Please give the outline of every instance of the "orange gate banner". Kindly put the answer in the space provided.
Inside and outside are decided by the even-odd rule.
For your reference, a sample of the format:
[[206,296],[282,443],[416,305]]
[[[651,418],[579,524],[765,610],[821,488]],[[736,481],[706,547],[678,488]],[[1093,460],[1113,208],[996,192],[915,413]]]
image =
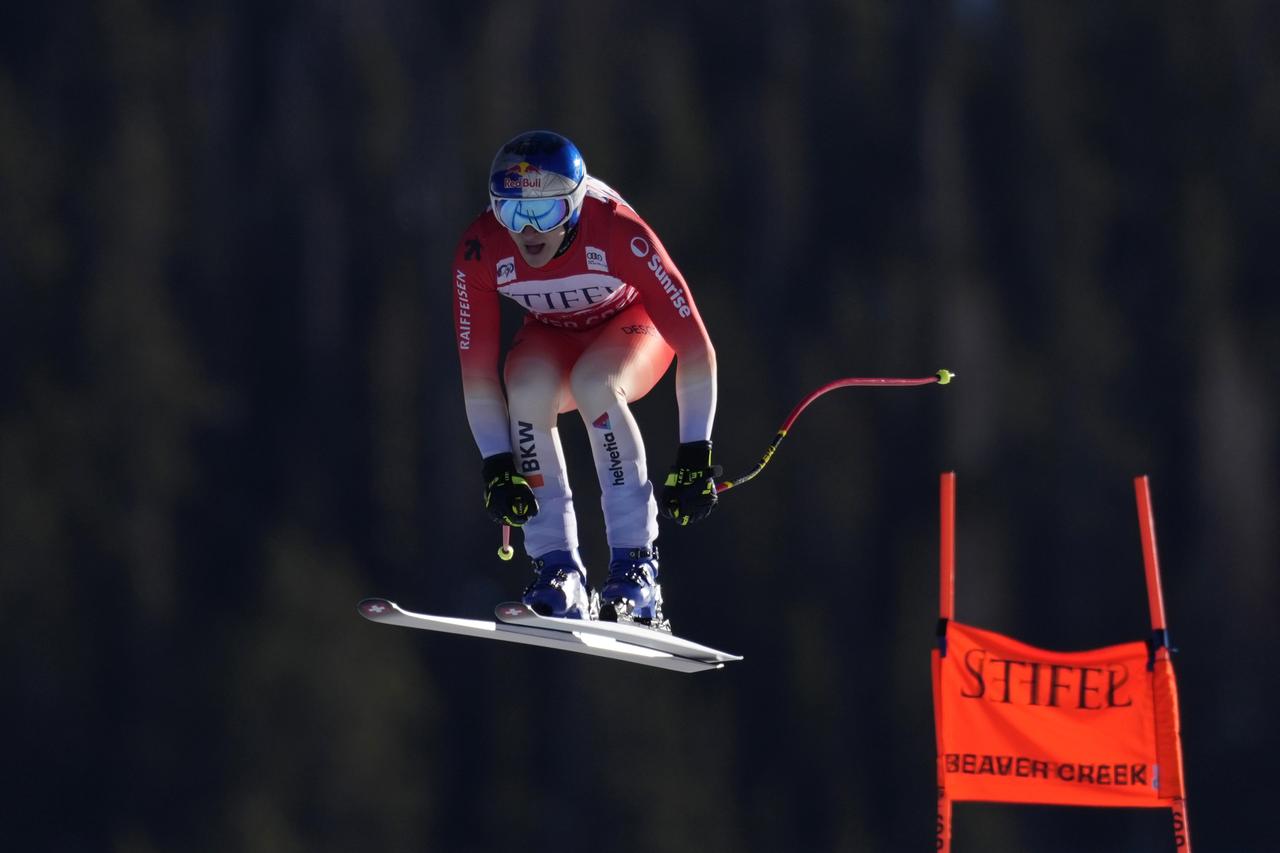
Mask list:
[[935,699],[937,703],[939,782],[950,800],[1097,806],[1166,807],[1183,796],[1175,686],[1164,648],[1153,662],[1152,650],[1142,641],[1079,652],[1050,652],[993,632],[948,620],[943,649],[934,651]]

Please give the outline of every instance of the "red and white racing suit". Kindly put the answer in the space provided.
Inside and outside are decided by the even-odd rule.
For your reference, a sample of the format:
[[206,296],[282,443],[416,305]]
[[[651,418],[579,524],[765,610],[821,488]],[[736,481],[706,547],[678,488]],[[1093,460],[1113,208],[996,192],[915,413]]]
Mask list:
[[[639,430],[627,404],[650,392],[675,357],[680,442],[710,440],[716,402],[716,365],[713,347],[684,279],[650,227],[608,186],[590,177],[574,240],[565,252],[537,270],[525,264],[510,234],[487,209],[466,230],[456,250],[454,290],[455,326],[468,422],[482,457],[512,451],[517,470],[531,483],[541,512],[524,526],[525,550],[533,557],[578,546],[577,528],[557,425],[558,414],[578,409],[591,439],[610,547],[632,548],[651,545],[657,537],[656,507]],[[498,374],[500,321],[499,294],[514,301],[528,312],[509,349],[504,368],[505,396]]]

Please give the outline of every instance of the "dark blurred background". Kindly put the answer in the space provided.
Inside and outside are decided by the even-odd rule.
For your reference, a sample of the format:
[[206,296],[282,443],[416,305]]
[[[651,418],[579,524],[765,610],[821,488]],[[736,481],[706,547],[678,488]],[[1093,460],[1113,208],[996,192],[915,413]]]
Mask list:
[[[0,26],[0,656],[7,789],[0,827],[6,850],[95,851],[911,851],[933,844],[934,760],[929,664],[937,602],[937,473],[958,472],[958,617],[1054,649],[1081,649],[1144,637],[1148,627],[1132,476],[1150,474],[1182,703],[1192,838],[1205,850],[1275,850],[1277,585],[1277,198],[1280,194],[1280,13],[1263,0],[1041,4],[994,0],[690,3],[151,2],[5,3]],[[655,227],[690,282],[719,353],[721,393],[715,443],[730,474],[751,466],[795,402],[837,376],[959,374],[950,388],[838,391],[811,406],[769,469],[702,525],[662,535],[667,606],[680,635],[746,655],[724,671],[689,677],[580,656],[371,625],[353,607],[363,595],[384,595],[415,611],[483,618],[525,584],[527,564],[497,561],[498,532],[480,506],[479,460],[464,417],[451,324],[451,252],[464,226],[483,208],[489,159],[511,134],[540,126],[564,132]],[[958,805],[955,850],[1171,851],[1168,812]],[[577,416],[562,419],[589,562],[599,574],[607,555],[589,456]],[[670,375],[636,408],[657,471],[675,454],[676,419]]]

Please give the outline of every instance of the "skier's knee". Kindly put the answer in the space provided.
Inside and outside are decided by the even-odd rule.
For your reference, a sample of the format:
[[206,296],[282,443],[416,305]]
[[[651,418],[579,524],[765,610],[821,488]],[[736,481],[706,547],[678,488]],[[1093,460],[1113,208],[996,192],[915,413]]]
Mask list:
[[544,388],[518,384],[508,385],[507,392],[508,407],[512,418],[534,422],[539,428],[548,429],[554,423],[553,396]]
[[625,395],[612,376],[603,375],[589,370],[580,370],[575,368],[570,375],[570,389],[584,415],[594,415],[610,408],[620,402],[625,402]]

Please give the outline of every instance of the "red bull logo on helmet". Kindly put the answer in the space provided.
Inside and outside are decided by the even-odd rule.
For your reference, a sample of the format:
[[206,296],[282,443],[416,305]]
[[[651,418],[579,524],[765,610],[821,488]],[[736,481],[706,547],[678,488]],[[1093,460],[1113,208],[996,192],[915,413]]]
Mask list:
[[522,161],[507,168],[503,181],[503,189],[542,189],[542,170],[536,166],[526,161]]

